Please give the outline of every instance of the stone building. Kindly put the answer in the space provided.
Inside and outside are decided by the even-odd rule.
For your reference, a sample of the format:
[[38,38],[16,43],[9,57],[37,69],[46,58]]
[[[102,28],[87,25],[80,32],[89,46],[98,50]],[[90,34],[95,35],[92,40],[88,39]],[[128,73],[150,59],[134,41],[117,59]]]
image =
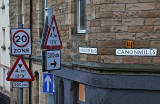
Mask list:
[[[149,104],[153,103],[158,104],[160,103],[159,98],[160,85],[159,68],[160,58],[159,54],[160,44],[160,0],[10,0],[10,24],[11,28],[18,28],[22,23],[24,28],[31,28],[32,38],[32,57],[24,56],[27,63],[31,62],[31,70],[36,79],[31,84],[31,88],[23,89],[24,104],[78,104]],[[47,8],[53,8],[53,14],[55,16],[62,41],[63,47],[61,51],[61,69],[52,71],[55,76],[55,92],[52,94],[47,94],[43,93],[42,76],[44,72],[42,70],[42,50],[40,47],[41,40],[46,16],[51,15],[47,13]],[[144,55],[136,55],[132,56],[128,55],[116,55],[116,49],[126,49],[126,43],[131,40],[134,49],[156,49],[157,54],[149,56]],[[18,104],[18,90],[14,88],[11,88],[12,94],[12,104]],[[16,56],[11,56],[11,66],[17,58]],[[93,51],[89,50],[93,49]]]
[[9,82],[5,80],[7,76],[7,74],[10,68],[10,37],[9,39],[10,35],[9,36],[10,32],[9,17],[9,0],[0,0],[0,80],[1,78],[0,83],[0,91],[5,93],[8,94],[9,94],[10,90],[10,82]]

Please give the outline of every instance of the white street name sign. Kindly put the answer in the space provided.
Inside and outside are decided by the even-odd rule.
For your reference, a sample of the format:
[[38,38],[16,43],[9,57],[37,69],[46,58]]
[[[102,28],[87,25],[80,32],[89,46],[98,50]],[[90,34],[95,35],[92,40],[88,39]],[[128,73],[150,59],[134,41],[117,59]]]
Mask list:
[[79,47],[79,53],[88,54],[97,54],[97,48],[89,48],[83,47]]
[[156,48],[152,48],[150,49],[116,49],[116,55],[121,56],[157,56],[157,49]]

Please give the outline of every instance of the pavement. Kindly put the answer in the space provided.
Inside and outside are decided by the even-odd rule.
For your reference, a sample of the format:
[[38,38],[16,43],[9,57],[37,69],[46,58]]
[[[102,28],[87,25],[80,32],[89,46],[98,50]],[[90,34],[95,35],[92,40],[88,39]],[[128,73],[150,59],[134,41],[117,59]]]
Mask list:
[[10,104],[10,98],[2,93],[0,93],[0,104]]

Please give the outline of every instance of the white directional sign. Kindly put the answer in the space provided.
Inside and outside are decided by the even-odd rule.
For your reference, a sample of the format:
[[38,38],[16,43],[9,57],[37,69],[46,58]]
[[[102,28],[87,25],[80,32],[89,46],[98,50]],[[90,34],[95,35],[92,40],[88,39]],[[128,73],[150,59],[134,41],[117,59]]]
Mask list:
[[54,51],[47,51],[46,54],[46,69],[49,70],[60,69],[60,50],[56,50]]
[[29,82],[12,82],[12,87],[15,88],[28,88],[29,86]]
[[31,72],[27,66],[24,60],[21,56],[19,56],[11,70],[7,78],[8,81],[33,81],[34,79],[34,78]]
[[44,49],[61,49],[62,48],[62,44],[61,39],[59,33],[58,27],[56,21],[55,16],[52,17],[51,25],[50,25],[48,33],[46,38],[44,42]]
[[12,55],[24,55],[31,54],[31,37],[30,33],[31,35],[30,29],[11,29],[11,38],[12,42],[11,40],[12,46]]

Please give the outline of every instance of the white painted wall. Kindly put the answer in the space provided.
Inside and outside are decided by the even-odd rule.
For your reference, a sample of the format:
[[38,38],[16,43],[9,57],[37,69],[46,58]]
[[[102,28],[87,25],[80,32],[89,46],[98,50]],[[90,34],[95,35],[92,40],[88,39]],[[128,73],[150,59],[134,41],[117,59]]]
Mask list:
[[[10,60],[9,49],[8,49],[10,46],[10,32],[9,17],[9,0],[0,0],[0,60],[0,64],[3,65],[10,67]],[[10,83],[6,81],[6,77],[8,72],[8,70],[1,68],[0,69],[0,86],[4,86],[9,92],[10,90]],[[2,7],[2,3],[4,3],[5,7],[3,10],[1,7]],[[1,47],[4,45],[6,48],[4,51]],[[5,36],[3,36],[3,29],[5,29]]]

